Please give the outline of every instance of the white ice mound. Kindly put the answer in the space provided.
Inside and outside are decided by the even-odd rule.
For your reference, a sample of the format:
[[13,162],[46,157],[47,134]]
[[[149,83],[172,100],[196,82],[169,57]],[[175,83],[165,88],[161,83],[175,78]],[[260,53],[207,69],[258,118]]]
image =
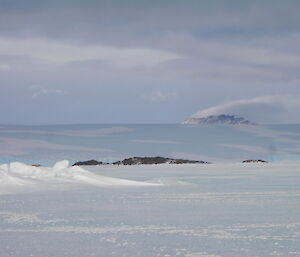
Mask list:
[[6,185],[27,185],[28,183],[28,181],[9,175],[6,171],[0,169],[0,184],[1,186]]
[[57,185],[57,183],[65,183],[88,184],[98,186],[149,186],[158,185],[158,184],[114,178],[98,175],[77,166],[69,167],[69,162],[65,160],[57,163],[52,167],[37,167],[18,162],[12,162],[14,163],[0,165],[0,187],[11,185],[19,186],[30,185],[36,185],[34,186],[42,185],[43,189],[46,185]]
[[53,169],[57,171],[57,170],[61,170],[69,167],[69,161],[67,160],[62,160],[64,161],[57,162],[53,167]]

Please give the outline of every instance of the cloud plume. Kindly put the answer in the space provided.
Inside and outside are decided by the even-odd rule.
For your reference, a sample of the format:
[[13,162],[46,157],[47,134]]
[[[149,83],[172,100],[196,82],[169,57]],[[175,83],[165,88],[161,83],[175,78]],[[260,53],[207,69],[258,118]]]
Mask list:
[[256,122],[265,123],[295,123],[300,122],[299,115],[298,115],[300,107],[300,96],[284,95],[272,95],[270,96],[265,96],[248,99],[244,99],[228,102],[224,104],[218,105],[205,109],[199,111],[195,113],[192,117],[203,117],[211,115],[226,114],[232,114],[241,116]]

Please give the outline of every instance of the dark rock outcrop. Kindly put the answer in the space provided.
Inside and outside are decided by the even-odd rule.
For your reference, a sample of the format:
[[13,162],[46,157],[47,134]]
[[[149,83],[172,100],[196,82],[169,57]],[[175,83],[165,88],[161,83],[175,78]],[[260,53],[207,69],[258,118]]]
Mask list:
[[206,117],[192,118],[188,119],[183,122],[183,124],[187,124],[194,125],[192,124],[205,125],[215,124],[234,125],[256,125],[256,124],[250,121],[243,118],[244,117],[239,117],[234,115],[222,114],[218,115],[211,115]]
[[37,164],[33,164],[30,166],[35,167],[41,167],[43,165]]
[[107,164],[100,161],[101,162],[99,162],[95,160],[89,160],[87,161],[77,162],[72,165],[72,166],[76,166],[89,165],[100,165]]
[[[203,161],[180,159],[166,158],[158,156],[156,157],[135,157],[127,158],[121,161],[117,161],[110,164],[115,165],[138,165],[157,164],[209,164],[209,162]],[[89,160],[87,161],[83,161],[74,163],[72,166],[93,165],[106,165],[110,163],[99,162],[95,160]]]
[[210,162],[200,161],[190,160],[180,159],[166,158],[158,156],[156,157],[134,157],[125,159],[121,161],[118,161],[111,164],[116,165],[138,165],[157,164],[162,164],[166,163],[171,164],[189,164],[187,163],[194,164],[207,164]]
[[241,163],[267,163],[269,162],[260,159],[256,160],[248,159],[250,160],[245,160]]

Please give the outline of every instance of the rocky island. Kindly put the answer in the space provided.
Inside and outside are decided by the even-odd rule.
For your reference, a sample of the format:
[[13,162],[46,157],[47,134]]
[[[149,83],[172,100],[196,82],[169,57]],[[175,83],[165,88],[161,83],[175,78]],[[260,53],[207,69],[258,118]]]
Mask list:
[[196,125],[210,125],[214,124],[233,125],[256,125],[256,124],[250,121],[245,119],[245,118],[234,115],[222,114],[218,115],[212,115],[205,117],[193,117],[186,120],[181,124]]
[[156,156],[158,157],[133,157],[125,159],[124,160],[112,163],[114,165],[135,165],[154,164],[207,164],[210,162],[192,160],[180,159],[167,158]]
[[241,163],[269,163],[267,161],[259,159],[256,160],[250,159],[249,160],[245,160]]
[[94,160],[89,160],[87,161],[80,161],[73,164],[72,166],[81,166],[88,165],[86,166],[95,165],[102,165],[107,164],[109,163],[105,163],[100,161],[101,162]]
[[108,163],[100,162],[93,160],[78,162],[74,163],[73,166],[90,165],[105,165],[109,164],[116,165],[139,165],[160,164],[209,164],[209,162],[203,161],[180,159],[166,158],[158,156],[156,157],[135,157],[127,158],[121,161],[117,161],[112,163]]

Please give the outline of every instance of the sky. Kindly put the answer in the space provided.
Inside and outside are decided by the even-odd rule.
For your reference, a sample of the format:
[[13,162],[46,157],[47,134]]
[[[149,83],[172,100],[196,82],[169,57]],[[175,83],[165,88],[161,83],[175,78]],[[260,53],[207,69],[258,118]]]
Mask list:
[[257,123],[300,123],[300,1],[294,0],[224,0],[198,1],[166,0],[162,1],[104,0],[93,1],[61,0],[44,1],[36,0],[0,0],[0,124],[49,124],[92,123],[179,123],[189,117],[224,113],[239,115]]

